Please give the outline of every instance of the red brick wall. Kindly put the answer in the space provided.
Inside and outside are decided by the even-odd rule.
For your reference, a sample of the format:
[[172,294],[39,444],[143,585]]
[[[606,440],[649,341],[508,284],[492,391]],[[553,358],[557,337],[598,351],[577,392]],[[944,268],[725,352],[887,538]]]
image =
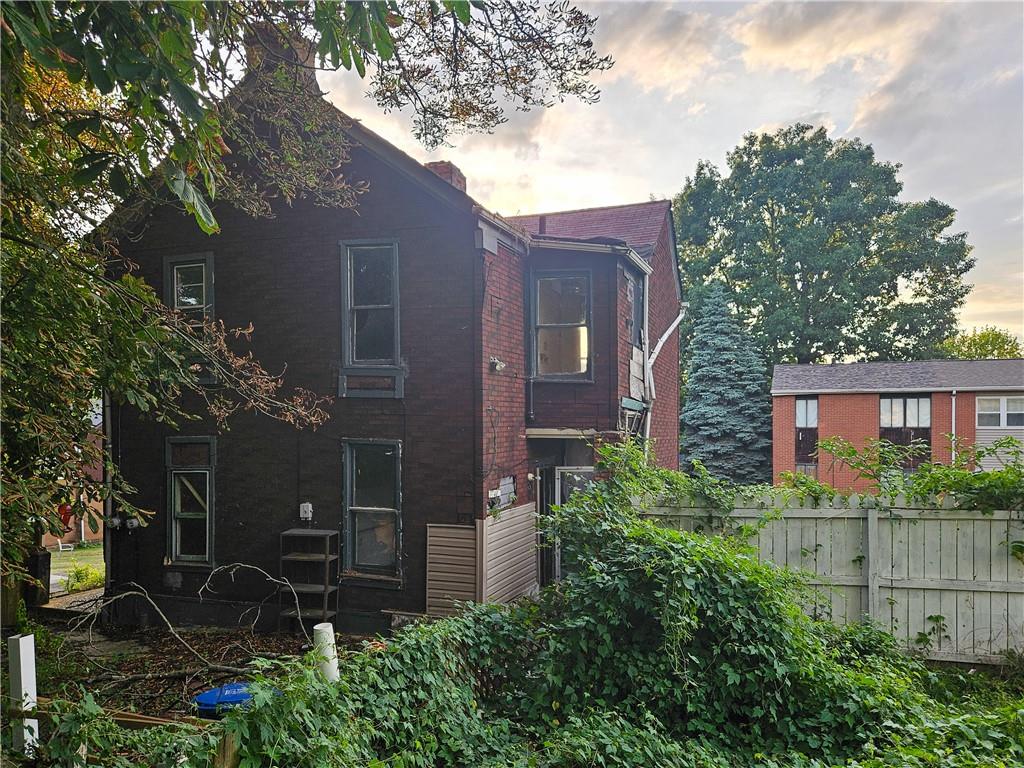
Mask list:
[[617,295],[617,271],[615,258],[610,255],[551,250],[533,251],[529,260],[534,270],[589,270],[591,277],[592,302],[591,331],[593,381],[586,382],[535,382],[533,386],[533,418],[529,427],[552,428],[595,429],[602,432],[616,429],[618,422],[618,401],[616,397],[618,372],[617,321],[616,315]]
[[[844,437],[859,449],[864,447],[868,439],[877,439],[879,435],[879,394],[833,394],[818,396],[818,421],[819,441],[834,436]],[[833,462],[831,455],[821,452],[818,459],[818,477],[841,490],[864,490],[869,483],[864,480],[857,480],[855,472],[839,462]]]
[[[653,408],[651,427],[651,436],[655,443],[655,452],[659,466],[678,469],[679,441],[679,336],[677,327],[664,345],[654,365],[653,374],[657,396]],[[652,348],[679,314],[679,300],[675,267],[676,254],[672,251],[672,236],[670,218],[666,215],[662,231],[651,258],[654,271],[649,280],[649,337]]]
[[[938,463],[949,463],[951,459],[951,442],[948,435],[953,432],[952,425],[952,394],[947,392],[931,394],[931,421],[932,461]],[[962,446],[973,445],[976,437],[975,394],[970,392],[958,393],[956,399],[956,427],[955,432],[958,442]]]
[[[498,487],[500,478],[514,475],[518,504],[527,501],[533,492],[527,479],[527,445],[525,435],[525,395],[527,368],[525,336],[527,325],[525,314],[525,266],[523,257],[500,243],[497,255],[484,251],[481,368],[482,388],[480,424],[481,464],[477,476],[481,478],[478,515],[483,516],[486,512],[487,491]],[[502,371],[491,370],[490,358],[494,356],[506,365]]]
[[780,473],[795,471],[795,396],[778,396],[772,398],[772,430],[773,474],[774,482],[778,482]]

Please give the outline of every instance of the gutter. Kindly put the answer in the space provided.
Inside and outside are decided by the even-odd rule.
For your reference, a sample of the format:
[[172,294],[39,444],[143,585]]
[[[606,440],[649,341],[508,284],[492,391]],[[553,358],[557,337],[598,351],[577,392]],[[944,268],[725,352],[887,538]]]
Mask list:
[[981,387],[934,387],[926,385],[912,387],[898,387],[842,389],[815,389],[811,388],[799,389],[782,389],[770,391],[771,396],[809,395],[828,394],[868,394],[946,392],[950,393],[965,392],[1024,392],[1024,386],[1018,385],[989,385]]

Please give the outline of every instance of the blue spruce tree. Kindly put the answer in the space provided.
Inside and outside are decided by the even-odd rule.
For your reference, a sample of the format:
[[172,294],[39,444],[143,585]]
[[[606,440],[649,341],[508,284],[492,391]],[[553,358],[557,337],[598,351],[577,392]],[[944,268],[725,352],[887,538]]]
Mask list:
[[766,386],[765,366],[756,353],[752,340],[742,329],[728,307],[725,290],[720,283],[708,288],[695,319],[687,381],[687,393],[682,413],[682,454],[686,467],[694,460],[700,460],[712,475],[742,484],[764,482],[770,478],[769,459],[771,408]]

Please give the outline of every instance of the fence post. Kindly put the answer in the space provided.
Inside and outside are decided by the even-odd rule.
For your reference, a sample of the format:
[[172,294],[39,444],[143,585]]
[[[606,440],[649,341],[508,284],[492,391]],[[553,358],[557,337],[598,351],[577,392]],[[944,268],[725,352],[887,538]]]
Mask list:
[[[9,692],[10,702],[25,711],[36,709],[37,701],[34,638],[33,634],[11,636],[8,640],[9,677],[10,681]],[[30,755],[38,741],[39,725],[36,719],[13,717],[12,721],[13,735],[13,750]]]
[[878,508],[874,503],[867,507],[866,543],[867,549],[867,582],[868,614],[870,619],[874,622],[880,621],[879,596],[880,573],[879,547]]

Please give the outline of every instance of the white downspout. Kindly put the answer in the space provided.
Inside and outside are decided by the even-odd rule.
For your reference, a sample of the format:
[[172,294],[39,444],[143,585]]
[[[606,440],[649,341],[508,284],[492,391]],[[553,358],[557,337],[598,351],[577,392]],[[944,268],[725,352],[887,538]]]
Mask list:
[[681,302],[679,313],[661,337],[653,350],[645,361],[645,376],[650,382],[647,418],[645,420],[645,441],[650,439],[650,425],[656,393],[653,375],[653,365],[665,343],[678,326],[684,317],[689,306],[688,302]]

